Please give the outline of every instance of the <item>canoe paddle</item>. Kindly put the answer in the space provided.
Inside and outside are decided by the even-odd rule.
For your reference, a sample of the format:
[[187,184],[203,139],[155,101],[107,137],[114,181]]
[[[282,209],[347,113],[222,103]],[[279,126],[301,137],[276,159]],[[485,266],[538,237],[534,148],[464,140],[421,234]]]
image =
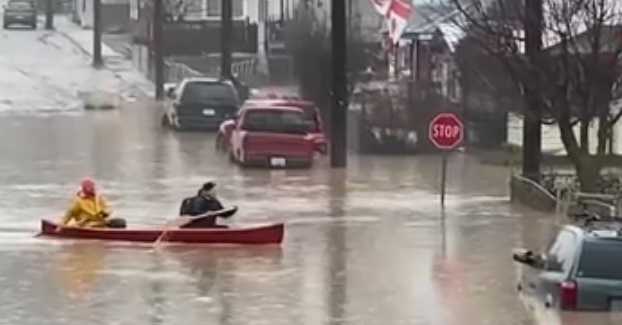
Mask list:
[[158,245],[166,236],[172,230],[182,228],[182,227],[202,218],[215,217],[229,218],[236,213],[238,209],[236,205],[233,207],[227,208],[217,211],[213,211],[206,213],[202,215],[187,217],[182,216],[172,221],[170,225],[164,230],[154,243],[154,245]]

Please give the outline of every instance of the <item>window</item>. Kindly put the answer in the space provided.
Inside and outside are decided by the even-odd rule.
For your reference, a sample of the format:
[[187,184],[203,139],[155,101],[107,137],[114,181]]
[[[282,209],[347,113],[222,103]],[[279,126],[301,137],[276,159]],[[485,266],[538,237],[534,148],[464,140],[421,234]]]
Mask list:
[[[207,11],[206,15],[209,17],[220,17],[221,13],[221,2],[224,0],[204,0],[207,1]],[[232,5],[233,17],[239,17],[244,16],[244,11],[243,0],[226,0],[228,1],[232,1]]]
[[546,262],[545,269],[548,271],[566,273],[569,271],[573,264],[576,252],[577,242],[576,236],[572,233],[563,229],[550,246],[546,254]]
[[247,112],[242,127],[244,130],[258,132],[291,133],[306,133],[307,129],[307,124],[302,113],[293,111],[271,110],[267,109],[265,110],[252,110]]
[[183,93],[181,99],[182,102],[189,103],[201,103],[217,101],[226,103],[237,104],[237,95],[233,88],[230,85],[216,82],[189,82],[183,88]]
[[22,1],[18,2],[10,2],[8,3],[8,7],[9,9],[20,10],[31,10],[34,8],[33,3]]
[[587,278],[609,279],[614,280],[622,280],[622,242],[617,240],[604,240],[597,242],[586,242],[583,247],[577,271],[577,276]]

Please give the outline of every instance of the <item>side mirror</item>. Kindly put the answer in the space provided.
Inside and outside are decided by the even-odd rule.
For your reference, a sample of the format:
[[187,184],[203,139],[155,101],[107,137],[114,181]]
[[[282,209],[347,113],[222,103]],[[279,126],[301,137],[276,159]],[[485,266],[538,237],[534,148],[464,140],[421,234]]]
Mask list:
[[167,97],[171,99],[175,99],[175,88],[173,87],[168,89],[167,88],[166,95]]
[[527,265],[531,267],[535,267],[536,268],[540,267],[543,263],[543,258],[539,255],[528,249],[521,248],[519,249],[514,249],[512,255],[513,260],[519,263]]

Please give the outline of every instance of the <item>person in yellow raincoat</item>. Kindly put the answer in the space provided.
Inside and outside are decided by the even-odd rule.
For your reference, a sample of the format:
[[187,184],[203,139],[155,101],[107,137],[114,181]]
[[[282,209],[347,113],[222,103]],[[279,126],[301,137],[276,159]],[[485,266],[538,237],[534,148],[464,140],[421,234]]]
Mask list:
[[84,178],[81,183],[80,190],[76,195],[61,222],[61,226],[96,227],[125,228],[125,220],[120,218],[109,218],[111,213],[108,206],[107,200],[102,196],[97,193],[94,181],[88,178]]

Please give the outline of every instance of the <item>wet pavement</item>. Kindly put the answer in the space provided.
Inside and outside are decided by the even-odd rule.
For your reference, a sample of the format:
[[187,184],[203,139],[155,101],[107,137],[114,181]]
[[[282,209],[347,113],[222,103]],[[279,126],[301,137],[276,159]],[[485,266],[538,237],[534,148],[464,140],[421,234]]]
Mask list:
[[[459,153],[450,158],[447,206],[443,213],[438,205],[440,160],[434,156],[404,157],[352,156],[347,171],[331,171],[324,160],[310,171],[245,171],[234,167],[215,151],[213,134],[167,132],[160,127],[160,107],[143,98],[114,111],[82,111],[72,95],[89,68],[84,62],[62,61],[73,67],[71,83],[54,80],[53,65],[16,54],[39,42],[33,33],[2,31],[2,38],[16,40],[17,47],[0,49],[0,71],[47,71],[48,81],[21,79],[11,85],[3,75],[0,85],[16,90],[1,96],[12,101],[3,105],[0,117],[0,243],[0,304],[1,324],[132,324],[309,324],[406,325],[425,324],[537,324],[516,293],[515,286],[520,269],[511,261],[510,250],[515,247],[539,247],[553,230],[556,219],[510,206],[507,198],[508,169],[479,165],[475,159]],[[275,221],[287,222],[286,236],[282,247],[216,247],[165,245],[157,246],[64,241],[35,238],[41,217],[58,218],[75,192],[79,178],[92,174],[111,201],[115,214],[127,218],[132,225],[160,225],[176,215],[181,198],[193,194],[202,181],[216,180],[223,201],[240,206],[239,215],[230,222],[237,225]],[[55,50],[37,44],[38,55],[50,55]],[[56,103],[49,100],[46,94],[60,86]],[[552,315],[538,324],[560,324]]]

